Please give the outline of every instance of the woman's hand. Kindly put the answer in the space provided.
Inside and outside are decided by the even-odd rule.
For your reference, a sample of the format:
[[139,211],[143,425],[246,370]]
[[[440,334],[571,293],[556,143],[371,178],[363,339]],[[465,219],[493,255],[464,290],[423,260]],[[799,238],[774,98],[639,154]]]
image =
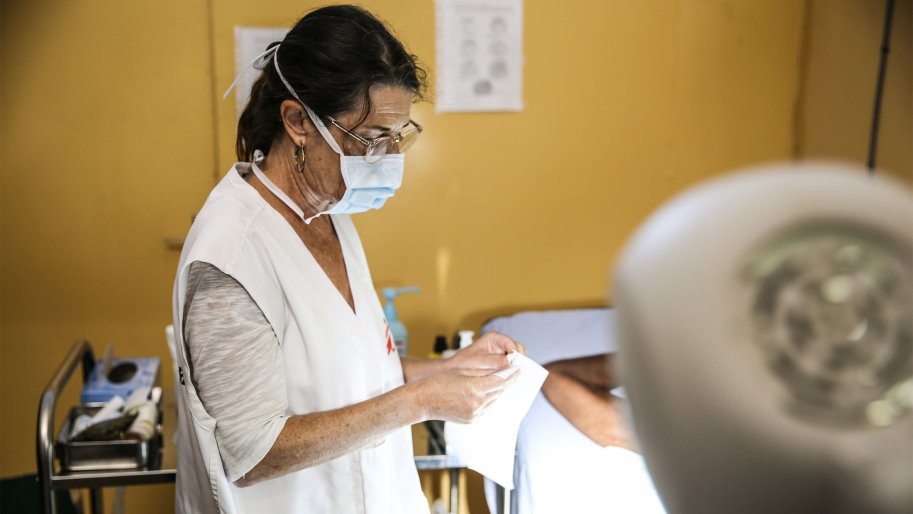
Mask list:
[[507,354],[515,351],[525,354],[527,348],[501,333],[491,332],[484,335],[448,359],[442,360],[417,361],[410,359],[403,359],[406,386],[415,392],[417,404],[424,420],[432,419],[468,423],[475,419],[520,375],[517,371],[505,379],[493,374],[508,366]]
[[469,423],[478,417],[494,400],[498,398],[505,388],[515,380],[519,373],[514,373],[505,379],[493,374],[492,370],[463,368],[448,370],[410,384],[420,393],[418,399],[423,410],[425,420],[432,419],[464,423]]
[[487,332],[469,346],[460,350],[454,355],[445,361],[448,368],[453,369],[470,368],[468,369],[486,370],[490,372],[501,370],[508,366],[507,354],[516,351],[526,355],[526,347],[505,335],[496,332]]

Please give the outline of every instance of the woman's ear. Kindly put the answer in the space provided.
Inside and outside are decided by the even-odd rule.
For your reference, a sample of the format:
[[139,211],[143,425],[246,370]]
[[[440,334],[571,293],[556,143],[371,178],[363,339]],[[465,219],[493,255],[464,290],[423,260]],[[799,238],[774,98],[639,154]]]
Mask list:
[[306,112],[299,102],[292,100],[284,100],[280,106],[280,115],[286,132],[293,143],[297,146],[304,146],[308,137],[312,132],[312,124]]

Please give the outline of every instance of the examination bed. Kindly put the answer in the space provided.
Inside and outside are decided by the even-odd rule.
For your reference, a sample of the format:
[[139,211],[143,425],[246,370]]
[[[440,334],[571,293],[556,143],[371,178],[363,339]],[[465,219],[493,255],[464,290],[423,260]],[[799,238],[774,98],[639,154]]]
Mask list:
[[[540,392],[520,426],[517,441],[514,474],[515,489],[511,493],[511,514],[590,513],[626,513],[649,514],[664,512],[640,455],[618,447],[602,447],[585,436],[556,411]],[[482,332],[497,331],[508,335],[527,346],[529,357],[540,364],[615,351],[612,309],[594,308],[520,313],[492,319],[483,326]],[[485,479],[485,494],[492,514],[503,512],[503,491],[492,481]]]

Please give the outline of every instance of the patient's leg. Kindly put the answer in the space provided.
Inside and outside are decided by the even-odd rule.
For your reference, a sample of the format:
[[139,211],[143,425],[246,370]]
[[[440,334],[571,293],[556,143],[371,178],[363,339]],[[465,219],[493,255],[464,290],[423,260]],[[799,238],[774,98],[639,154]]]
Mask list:
[[612,362],[613,356],[609,354],[570,360],[556,361],[545,366],[550,372],[542,388],[543,393],[550,403],[579,430],[592,440],[603,446],[619,446],[630,450],[637,451],[614,398],[608,392],[616,384]]

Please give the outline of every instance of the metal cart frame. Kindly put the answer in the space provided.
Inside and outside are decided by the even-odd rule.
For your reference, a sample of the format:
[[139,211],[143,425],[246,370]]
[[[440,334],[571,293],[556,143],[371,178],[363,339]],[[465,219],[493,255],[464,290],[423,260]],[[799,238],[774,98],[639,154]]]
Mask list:
[[94,354],[88,341],[82,340],[75,343],[43,392],[40,401],[37,424],[36,445],[39,487],[43,512],[47,514],[57,514],[57,507],[55,491],[87,487],[90,491],[90,506],[92,514],[102,514],[104,509],[101,492],[102,487],[153,484],[175,482],[175,469],[57,472],[55,464],[55,442],[54,425],[55,411],[59,395],[70,379],[78,364],[82,364],[83,384],[95,366]]

